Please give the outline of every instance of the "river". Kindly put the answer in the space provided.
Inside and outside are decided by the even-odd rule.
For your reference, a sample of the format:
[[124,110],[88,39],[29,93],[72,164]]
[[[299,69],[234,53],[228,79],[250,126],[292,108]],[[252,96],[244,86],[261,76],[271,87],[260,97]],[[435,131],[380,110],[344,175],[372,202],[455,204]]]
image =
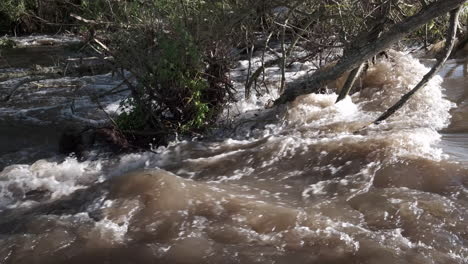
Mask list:
[[[4,167],[0,174],[0,263],[308,263],[406,263],[417,264],[468,263],[468,68],[466,59],[450,60],[442,71],[401,110],[387,121],[377,126],[368,124],[419,81],[428,70],[418,59],[404,53],[391,51],[391,60],[381,60],[371,67],[362,80],[363,90],[335,105],[336,93],[304,95],[287,107],[261,110],[266,98],[242,100],[232,106],[244,120],[230,131],[219,132],[213,137],[189,141],[178,140],[152,151],[108,157],[100,154],[91,155],[86,160],[56,155],[58,138],[64,124],[77,115],[84,119],[97,120],[106,118],[85,95],[99,91],[107,91],[121,82],[110,74],[79,78],[65,78],[23,88],[8,103],[0,106],[0,167]],[[102,102],[109,111],[115,111],[121,98],[117,95]]]

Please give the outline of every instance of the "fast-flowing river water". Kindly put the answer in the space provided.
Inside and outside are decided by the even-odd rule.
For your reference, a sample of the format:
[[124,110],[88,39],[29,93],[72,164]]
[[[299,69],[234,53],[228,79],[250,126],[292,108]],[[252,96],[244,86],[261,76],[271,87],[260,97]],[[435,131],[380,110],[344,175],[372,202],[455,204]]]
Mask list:
[[[61,124],[67,116],[82,112],[82,117],[98,119],[99,115],[91,111],[91,102],[83,96],[93,90],[107,90],[120,82],[109,75],[61,80],[67,83],[79,80],[82,89],[74,92],[77,107],[73,112],[63,99],[70,89],[59,82],[47,89],[25,89],[6,105],[0,106],[0,160],[4,168],[0,173],[0,263],[330,263],[400,263],[423,264],[468,263],[468,71],[467,60],[451,60],[437,78],[415,95],[401,111],[379,126],[367,125],[417,83],[428,70],[417,58],[393,51],[388,60],[383,59],[369,69],[362,81],[363,89],[335,105],[336,93],[304,95],[287,107],[258,111],[237,128],[209,139],[173,142],[152,152],[126,154],[111,158],[96,156],[83,161],[54,154]],[[240,101],[233,107],[240,111],[256,108],[258,101]],[[110,112],[118,97],[104,101]]]

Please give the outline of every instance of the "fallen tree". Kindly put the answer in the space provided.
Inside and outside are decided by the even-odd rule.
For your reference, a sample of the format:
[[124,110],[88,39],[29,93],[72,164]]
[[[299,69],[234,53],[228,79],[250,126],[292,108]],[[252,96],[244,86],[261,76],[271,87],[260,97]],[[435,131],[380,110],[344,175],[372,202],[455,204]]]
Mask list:
[[[289,86],[279,98],[275,101],[275,105],[283,104],[292,101],[298,96],[319,91],[323,87],[325,83],[336,79],[346,72],[354,69],[382,51],[389,48],[398,41],[408,34],[434,19],[462,6],[468,0],[440,0],[424,6],[417,14],[405,19],[401,22],[393,25],[387,30],[375,37],[376,32],[371,31],[359,36],[345,49],[344,54],[335,66],[326,71],[318,71],[313,74],[307,79],[295,82]],[[375,25],[377,27],[386,23],[383,21]]]
[[453,49],[456,37],[458,19],[460,14],[461,8],[458,8],[450,12],[450,24],[446,39],[446,43],[442,54],[440,54],[435,65],[431,69],[414,88],[404,95],[403,94],[402,98],[386,111],[373,122],[374,124],[378,124],[387,119],[402,107],[415,93],[426,85],[435,75],[443,66],[450,55]]

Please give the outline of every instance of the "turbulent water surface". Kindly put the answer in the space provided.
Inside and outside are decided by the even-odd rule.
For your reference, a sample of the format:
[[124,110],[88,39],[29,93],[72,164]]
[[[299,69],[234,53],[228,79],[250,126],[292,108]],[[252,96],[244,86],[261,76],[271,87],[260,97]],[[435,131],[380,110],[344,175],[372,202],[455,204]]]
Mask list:
[[[468,263],[468,76],[467,61],[454,60],[400,111],[380,126],[367,125],[416,84],[428,69],[410,55],[392,51],[390,60],[383,60],[372,66],[362,80],[363,90],[335,105],[336,93],[302,96],[286,108],[259,111],[247,117],[228,133],[206,140],[174,142],[153,152],[122,155],[116,158],[95,157],[84,161],[54,155],[58,126],[72,114],[91,119],[103,118],[91,111],[89,99],[78,96],[77,111],[72,111],[64,99],[70,88],[62,87],[47,90],[27,89],[7,105],[0,106],[0,160],[5,168],[0,173],[0,263],[346,263]],[[79,79],[84,89],[107,90],[119,82],[108,75]],[[262,99],[240,102],[231,107],[240,112],[262,107]],[[115,108],[116,97],[106,102],[109,111]]]

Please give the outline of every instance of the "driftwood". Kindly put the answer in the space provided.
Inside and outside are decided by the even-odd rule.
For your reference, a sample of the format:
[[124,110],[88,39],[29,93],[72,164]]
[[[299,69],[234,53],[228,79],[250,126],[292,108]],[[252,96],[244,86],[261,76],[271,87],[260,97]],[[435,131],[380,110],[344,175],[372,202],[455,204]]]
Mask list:
[[413,89],[404,95],[403,95],[401,99],[386,111],[372,123],[378,124],[388,118],[392,115],[404,105],[415,93],[426,85],[443,66],[446,61],[449,57],[453,49],[456,37],[458,21],[459,16],[461,9],[459,6],[459,8],[450,12],[450,24],[446,39],[446,43],[445,45],[443,54],[438,58],[436,63],[431,69]]
[[313,73],[307,80],[302,80],[294,83],[275,101],[275,105],[282,104],[289,102],[301,95],[319,91],[326,82],[336,79],[347,71],[354,69],[380,52],[391,47],[395,43],[401,39],[406,35],[416,30],[433,19],[443,15],[463,5],[468,0],[440,0],[429,4],[416,14],[407,18],[401,22],[393,25],[371,43],[365,40],[365,38],[359,38],[353,42],[336,65],[331,69],[324,72],[322,71]]

